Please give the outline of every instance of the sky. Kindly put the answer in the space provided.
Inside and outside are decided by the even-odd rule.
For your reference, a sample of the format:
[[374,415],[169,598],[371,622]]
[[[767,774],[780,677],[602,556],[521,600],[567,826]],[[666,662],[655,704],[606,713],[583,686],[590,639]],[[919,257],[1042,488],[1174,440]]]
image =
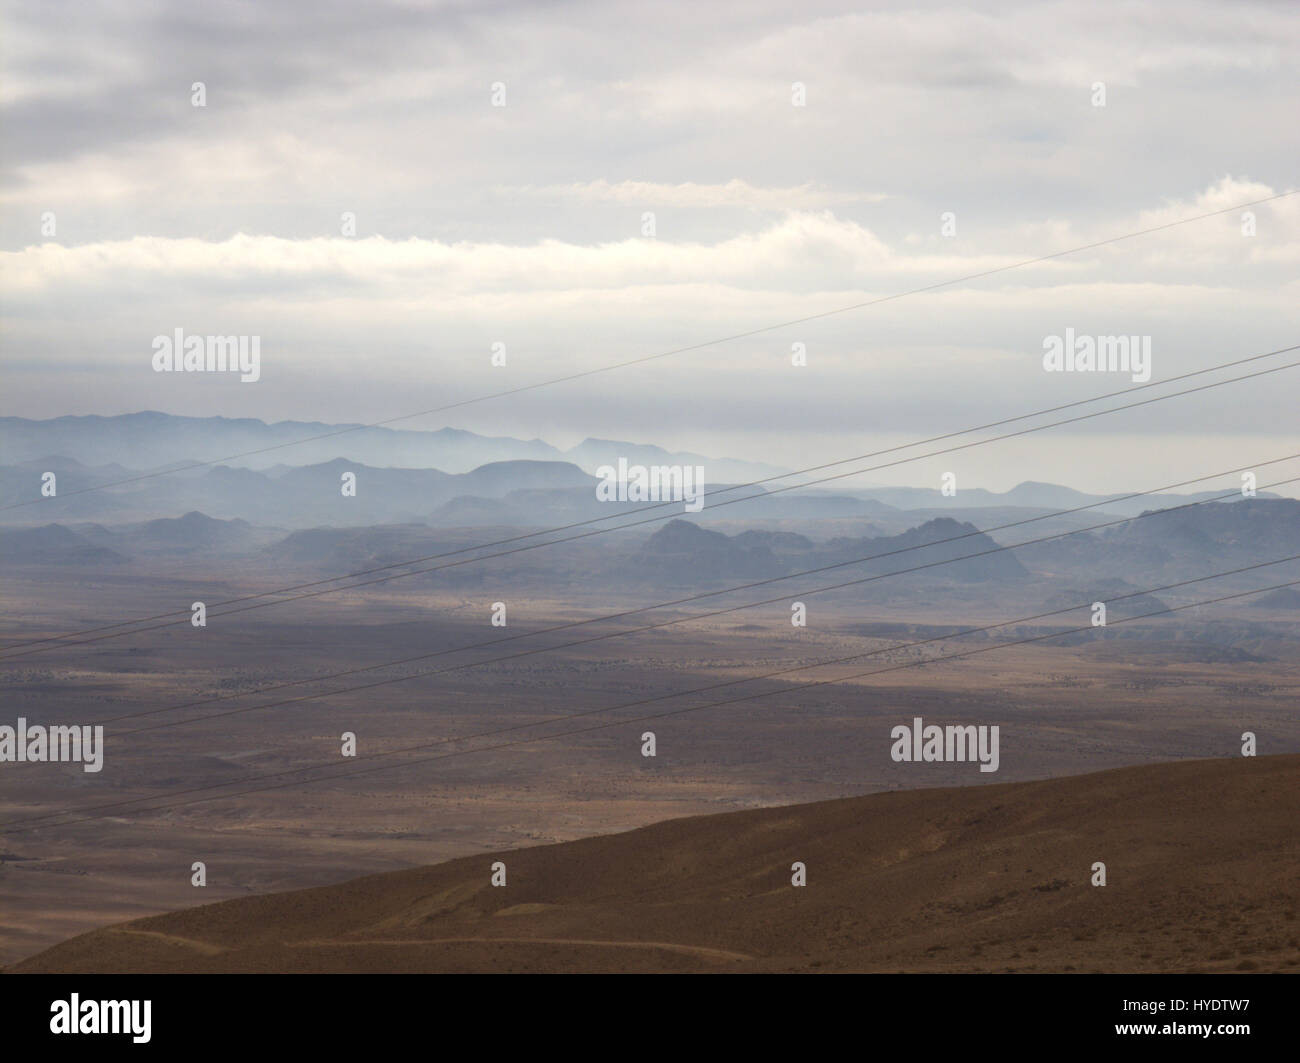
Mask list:
[[[799,468],[1137,386],[1130,373],[1046,371],[1044,342],[1062,335],[1149,337],[1152,382],[1300,343],[1300,194],[1236,209],[1299,188],[1300,10],[1294,3],[910,3],[325,3],[2,3],[0,41],[0,415],[33,417],[138,412],[371,424],[685,347],[674,355],[393,423],[406,428],[456,427],[571,446],[586,437],[612,438]],[[1001,490],[1031,479],[1096,491],[1142,490],[1300,451],[1300,368],[872,474],[870,482],[930,485],[951,470],[962,484]],[[183,333],[259,337],[261,376],[155,372],[153,339]],[[960,278],[1213,211],[1219,216],[963,282]],[[1300,361],[1299,352],[1164,388],[1166,392]]]

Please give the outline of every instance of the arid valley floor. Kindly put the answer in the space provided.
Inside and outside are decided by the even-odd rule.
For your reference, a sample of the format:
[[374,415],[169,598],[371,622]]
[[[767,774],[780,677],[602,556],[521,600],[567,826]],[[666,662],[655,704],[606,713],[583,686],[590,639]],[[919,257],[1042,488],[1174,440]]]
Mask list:
[[[256,712],[248,706],[554,645],[703,611],[699,604],[245,698],[208,699],[505,637],[611,612],[600,587],[510,600],[510,628],[487,625],[493,592],[393,584],[132,637],[34,655],[4,671],[5,700],[34,721],[110,721],[102,773],[74,765],[7,765],[0,821],[11,826],[65,808],[69,819],[7,835],[0,846],[0,958],[20,970],[250,969],[473,970],[1270,970],[1296,966],[1300,696],[1294,613],[1231,602],[1126,626],[1139,637],[1043,641],[917,667],[897,667],[1084,623],[1087,611],[976,636],[945,637],[963,628],[1042,612],[1040,590],[975,588],[864,601],[845,595],[810,600],[810,626],[793,630],[784,603]],[[277,572],[213,573],[199,592],[192,570],[141,582],[111,573],[73,585],[60,570],[37,567],[6,573],[7,634],[31,638],[164,611],[197,596],[221,601],[277,584]],[[890,729],[920,716],[928,723],[999,724],[1000,770],[986,775],[974,764],[892,762]],[[292,782],[366,766],[365,755],[424,745],[391,761],[456,754],[355,778],[244,793],[266,775],[305,768]],[[856,660],[767,680],[736,682],[774,671],[852,655]],[[133,929],[105,931],[41,952],[96,927],[173,910]],[[168,801],[84,813],[76,810],[182,791]],[[505,890],[487,884],[494,859],[510,866]],[[359,759],[340,757],[342,732],[357,733]],[[1244,731],[1258,735],[1260,758],[1240,756]],[[789,886],[794,860],[807,862],[808,887]],[[1107,863],[1107,887],[1089,886],[1092,862]],[[641,756],[644,731],[656,732],[657,757]],[[193,862],[206,864],[207,886],[191,886]],[[1226,649],[1220,633],[1235,623],[1245,634]],[[128,732],[216,713],[209,721]],[[709,709],[709,701],[770,694]],[[649,587],[646,604],[675,596]],[[873,676],[809,686],[872,669]]]

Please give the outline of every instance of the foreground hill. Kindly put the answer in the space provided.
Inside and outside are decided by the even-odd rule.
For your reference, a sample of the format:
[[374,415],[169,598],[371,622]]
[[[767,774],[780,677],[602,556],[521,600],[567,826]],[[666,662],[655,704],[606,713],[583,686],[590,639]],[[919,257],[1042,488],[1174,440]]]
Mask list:
[[[320,888],[232,900],[114,926],[80,936],[16,965],[18,971],[113,972],[142,971],[1006,971],[1300,971],[1297,810],[1300,805],[1300,755],[1176,762],[1035,782],[910,791],[669,821],[627,833],[470,858]],[[490,886],[491,864],[506,862],[508,886]],[[791,863],[807,864],[807,887],[791,886]],[[1106,863],[1108,885],[1089,885],[1094,861]]]

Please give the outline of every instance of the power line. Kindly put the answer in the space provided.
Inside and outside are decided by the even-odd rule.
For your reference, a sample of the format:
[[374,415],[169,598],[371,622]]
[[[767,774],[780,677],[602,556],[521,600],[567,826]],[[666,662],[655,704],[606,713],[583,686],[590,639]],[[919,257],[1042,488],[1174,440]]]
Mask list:
[[[710,618],[787,600],[792,595],[807,597],[1012,550],[1166,514],[1239,496],[1237,490],[1227,494],[1047,536],[954,558],[942,559],[905,569],[875,574],[823,587],[795,591],[776,597],[579,640],[392,678],[358,686],[337,689],[118,732],[121,737],[279,707],[512,660]],[[500,644],[633,615],[858,564],[925,549],[1037,521],[1055,518],[1102,504],[1096,503],[984,530],[980,530],[895,550],[663,603],[497,639],[340,671],[332,674],[291,681],[256,690],[218,696],[184,704],[102,718],[93,723],[109,724],[242,698],[296,686],[311,684]],[[1300,476],[1267,484],[1263,488],[1296,482]],[[1291,460],[1300,454],[1256,464],[1260,466]],[[1215,477],[1243,470],[1230,470]]]
[[[711,497],[803,474],[888,454],[1013,423],[1198,376],[1298,350],[1300,345],[1293,345],[1141,385],[1024,414],[921,440],[723,488],[710,493]],[[653,511],[678,505],[674,500],[641,507],[628,513],[615,513],[521,535],[411,559],[213,603],[212,609],[241,603],[416,564],[509,544],[607,521],[616,517]],[[189,615],[184,609],[47,637],[8,644],[4,649],[15,649],[167,618]]]
[[[1139,407],[1294,368],[1300,366],[1300,362],[1275,367],[1107,409],[1085,414],[928,452],[913,456],[736,498],[710,503],[711,510],[754,499],[767,499],[787,491],[803,489],[818,484],[855,476],[976,447]],[[525,552],[547,546],[561,544],[668,519],[678,515],[674,513],[646,518],[563,538],[520,546],[494,553],[338,587],[333,587],[269,601],[257,601],[274,594],[282,594],[297,588],[293,587],[251,595],[213,604],[213,609],[229,604],[251,601],[257,603],[219,613],[208,612],[215,619],[258,609],[388,582],[395,580]],[[6,649],[20,651],[0,653],[0,660],[22,657],[66,646],[80,646],[119,637],[138,634],[189,623],[189,611],[178,610],[135,621],[126,621],[12,645]],[[383,571],[485,547],[472,547],[379,567],[370,571]],[[165,622],[83,639],[77,636],[107,631],[128,625],[168,617],[178,617]],[[351,577],[342,576],[298,585],[302,587],[316,586]],[[603,517],[567,526],[573,527],[612,519]],[[559,528],[517,538],[532,538],[566,528]],[[657,509],[677,503],[661,503],[646,509]],[[833,464],[840,464],[859,459],[847,459]],[[1269,355],[1260,355],[1248,360]]]
[[[1285,198],[1300,190],[1291,190],[1278,194],[1131,232],[1059,251],[857,303],[662,352],[451,403],[421,411],[251,450],[67,492],[60,497],[69,497],[181,472],[208,467],[229,461],[347,434],[530,391],[751,337],[933,291],[1091,250]],[[0,511],[43,503],[46,499],[34,499],[0,507]]]
[[[376,760],[446,744],[502,734],[526,728],[547,725],[696,694],[739,684],[758,681],[796,672],[907,649],[939,641],[945,641],[1089,607],[1092,603],[1082,603],[1067,608],[926,639],[812,664],[791,667],[762,675],[733,680],[687,691],[653,697],[610,707],[585,711],[475,734],[446,738],[376,754],[368,759]],[[296,780],[157,806],[133,811],[153,812],[233,797],[391,770],[467,754],[483,752],[652,720],[769,697],[786,691],[779,689],[648,716],[611,721],[585,728],[548,735],[520,739],[491,746],[453,752],[401,763],[380,765],[303,780]],[[20,833],[52,826],[61,827],[104,817],[94,815],[55,824],[42,824],[35,821],[85,812],[101,813],[109,809],[121,809],[126,806],[219,789],[233,784],[222,783],[76,809],[41,814],[0,828],[0,835]],[[867,672],[804,684],[799,691],[916,666],[963,658],[982,653],[1097,630],[1090,624],[951,655],[905,663]],[[1299,554],[1288,557],[1148,589],[1110,597],[1108,601],[1115,602],[1268,567],[1300,559]],[[1169,607],[1140,615],[1111,621],[1108,626],[1222,602],[1295,585],[1300,579],[1271,586],[1228,595],[1204,601]],[[329,765],[315,765],[263,775],[260,779],[282,779],[286,776],[319,769]]]

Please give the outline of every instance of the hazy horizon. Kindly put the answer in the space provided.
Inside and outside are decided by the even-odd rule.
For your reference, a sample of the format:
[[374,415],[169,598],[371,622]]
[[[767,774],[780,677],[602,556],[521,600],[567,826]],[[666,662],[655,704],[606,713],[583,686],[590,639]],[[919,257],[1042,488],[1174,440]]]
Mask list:
[[[316,456],[305,459],[293,444],[253,458],[236,458],[220,463],[263,470],[279,465],[289,466],[318,465],[340,460],[355,461],[357,465],[397,469],[429,468],[455,473],[501,461],[569,461],[590,472],[594,471],[593,462],[571,452],[591,443],[629,444],[629,448],[656,448],[664,450],[668,456],[691,454],[709,459],[722,471],[709,482],[716,483],[740,482],[748,476],[765,477],[778,471],[796,474],[797,469],[754,463],[749,469],[750,459],[727,453],[700,454],[699,450],[690,446],[668,447],[653,439],[602,438],[571,433],[558,433],[550,438],[536,437],[525,439],[504,435],[480,438],[544,444],[556,453],[532,457],[526,455],[492,458],[476,463],[379,461],[359,459],[349,451],[347,442],[337,442],[338,453],[328,458]],[[882,488],[937,489],[937,482],[925,482],[920,469],[946,468],[954,463],[950,455],[906,464],[898,468],[873,470],[865,474],[806,487],[808,491],[853,492]],[[1113,495],[1130,490],[1129,486],[1091,489],[1060,480],[1038,480],[1030,478],[989,483],[963,478],[959,490],[982,490],[1000,494],[1028,484],[1048,484],[1096,495]],[[156,465],[122,461],[96,461],[70,454],[60,455],[56,446],[47,454],[24,456],[4,463],[25,463],[41,457],[65,456],[90,467],[117,463],[140,469],[162,468],[181,460],[208,462],[227,456],[220,453],[188,453],[160,461]],[[1171,494],[1192,494],[1238,486],[1238,476],[1226,474],[1167,492]],[[407,428],[400,424],[375,426],[341,423],[327,425],[331,429],[386,429],[397,432],[432,433],[442,429]],[[1292,482],[1261,489],[1260,494],[1291,498],[1300,497],[1300,488]],[[1260,484],[1269,484],[1290,475],[1273,466],[1258,472]],[[248,418],[269,427],[281,424],[319,424],[291,419],[279,422]],[[140,410],[112,416],[155,414],[179,416],[158,410]],[[1165,486],[1148,475],[1142,482],[1141,490]],[[37,422],[58,420],[62,417],[97,416],[93,415],[59,415],[51,418],[21,418]],[[312,443],[316,437],[306,430],[301,437],[304,445]],[[453,423],[441,427],[454,432],[470,432]],[[833,474],[824,469],[807,477]],[[1229,470],[1225,462],[1220,468]]]

